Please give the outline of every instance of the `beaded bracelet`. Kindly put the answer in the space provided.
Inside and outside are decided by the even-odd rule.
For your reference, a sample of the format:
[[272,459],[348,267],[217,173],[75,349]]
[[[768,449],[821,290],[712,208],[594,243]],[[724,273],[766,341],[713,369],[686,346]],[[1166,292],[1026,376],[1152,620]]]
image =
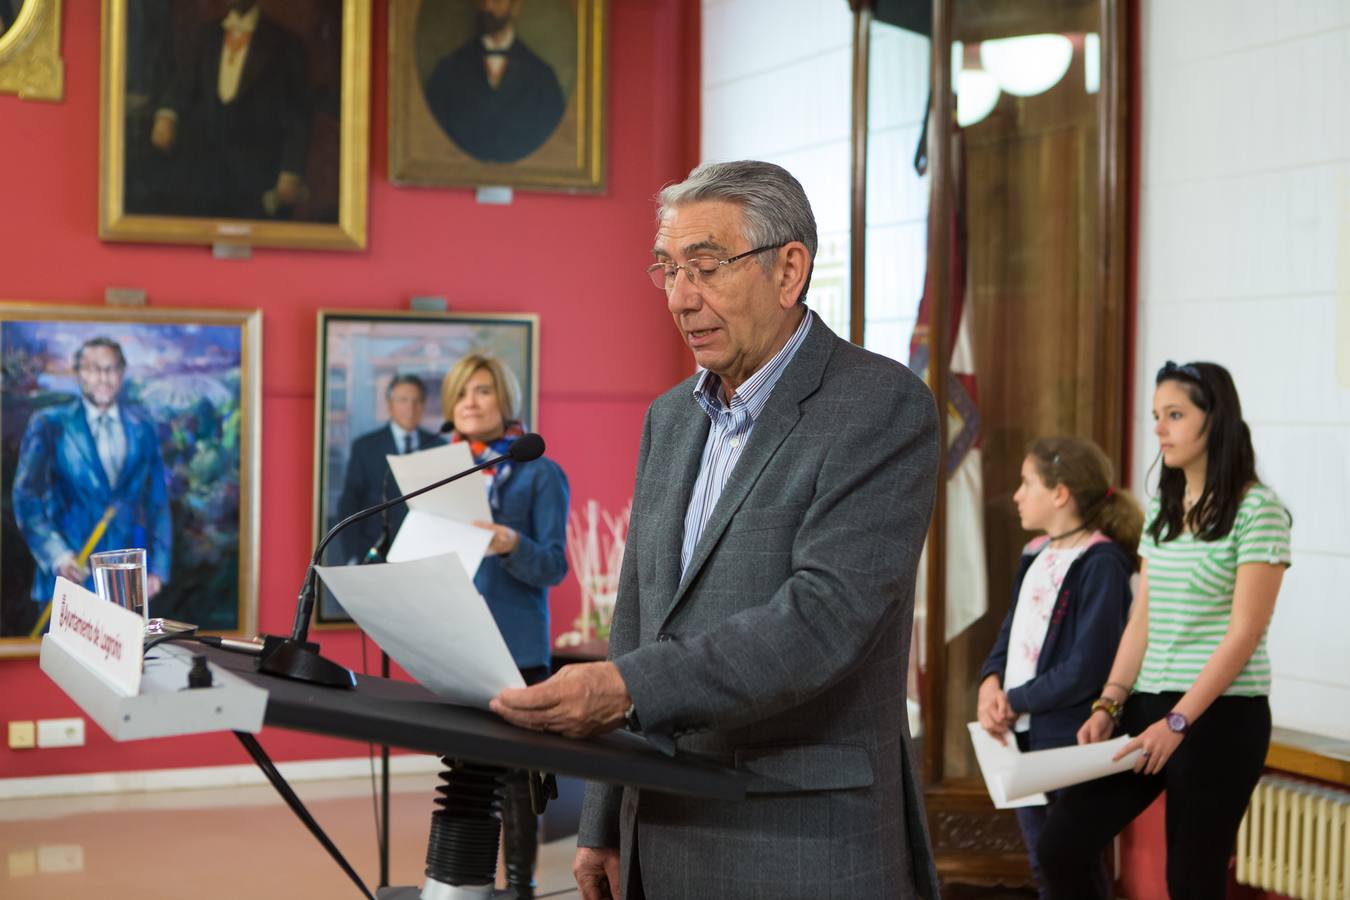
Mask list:
[[1119,723],[1120,717],[1123,710],[1123,706],[1107,697],[1103,696],[1092,703],[1090,711],[1093,713],[1097,711],[1106,711],[1110,717],[1114,722]]

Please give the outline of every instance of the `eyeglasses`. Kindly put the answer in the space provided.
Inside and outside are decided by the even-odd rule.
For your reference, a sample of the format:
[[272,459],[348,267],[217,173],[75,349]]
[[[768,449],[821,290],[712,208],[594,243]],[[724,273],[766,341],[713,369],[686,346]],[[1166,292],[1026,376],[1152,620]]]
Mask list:
[[78,367],[78,371],[82,374],[91,377],[102,376],[106,378],[116,374],[120,374],[123,370],[122,366],[118,365],[108,366],[99,366],[83,364]]
[[646,272],[655,287],[668,293],[674,290],[679,271],[684,270],[691,283],[696,285],[711,286],[717,282],[723,268],[742,259],[767,251],[782,248],[786,241],[753,249],[729,258],[723,259],[712,257],[696,257],[681,265],[669,261],[655,263],[647,267]]
[[1160,382],[1166,378],[1181,376],[1203,385],[1203,379],[1200,372],[1194,364],[1177,365],[1174,361],[1169,360],[1158,370],[1155,381]]

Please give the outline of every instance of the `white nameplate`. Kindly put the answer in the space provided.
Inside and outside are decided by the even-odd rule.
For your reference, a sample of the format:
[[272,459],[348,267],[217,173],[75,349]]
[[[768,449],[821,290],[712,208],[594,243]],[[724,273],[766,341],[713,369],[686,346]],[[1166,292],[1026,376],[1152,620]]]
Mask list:
[[68,652],[88,666],[116,690],[126,696],[138,695],[142,671],[143,644],[145,621],[140,615],[100,599],[97,595],[59,576],[53,593],[50,636]]

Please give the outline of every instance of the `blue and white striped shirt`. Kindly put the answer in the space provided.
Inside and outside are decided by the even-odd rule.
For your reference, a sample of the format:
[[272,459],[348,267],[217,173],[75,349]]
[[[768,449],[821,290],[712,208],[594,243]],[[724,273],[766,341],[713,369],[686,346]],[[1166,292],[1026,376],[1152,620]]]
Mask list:
[[681,563],[681,576],[689,565],[695,547],[760,414],[767,402],[774,387],[809,331],[813,315],[807,311],[798,327],[783,348],[736,390],[729,407],[721,400],[721,379],[708,370],[702,371],[693,391],[694,398],[712,421],[685,518]]

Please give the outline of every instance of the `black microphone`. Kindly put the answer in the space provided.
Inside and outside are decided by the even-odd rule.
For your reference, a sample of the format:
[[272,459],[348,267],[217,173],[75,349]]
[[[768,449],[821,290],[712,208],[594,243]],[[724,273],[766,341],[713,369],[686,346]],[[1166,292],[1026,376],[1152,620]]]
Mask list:
[[264,646],[257,667],[259,671],[320,685],[351,688],[355,687],[355,676],[350,670],[321,656],[316,642],[308,642],[307,635],[316,595],[317,566],[326,547],[339,532],[358,521],[503,461],[527,462],[542,456],[546,444],[539,434],[531,433],[520,437],[511,445],[506,454],[487,460],[451,476],[350,515],[331,528],[317,546],[307,569],[298,598],[292,633],[289,638],[273,635],[263,635]]

